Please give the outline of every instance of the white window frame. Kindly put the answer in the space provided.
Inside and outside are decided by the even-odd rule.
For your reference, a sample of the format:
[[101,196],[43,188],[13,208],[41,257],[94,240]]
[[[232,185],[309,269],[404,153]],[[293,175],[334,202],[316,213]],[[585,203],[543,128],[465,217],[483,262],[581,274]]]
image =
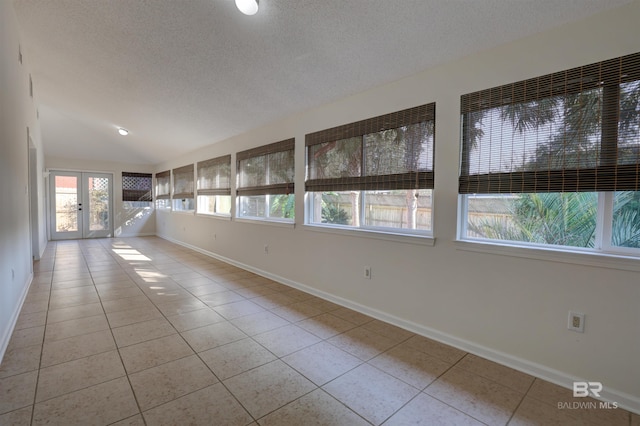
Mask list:
[[[286,218],[274,217],[270,216],[271,204],[271,198],[282,194],[265,194],[263,195],[248,195],[244,196],[240,195],[236,196],[236,219],[240,220],[263,221],[273,222],[290,223],[292,224],[295,223],[295,218]],[[265,216],[248,216],[241,215],[241,207],[242,197],[265,197]],[[288,194],[294,197],[294,205],[295,203],[295,193]]]
[[[173,188],[172,173],[171,169],[169,169],[169,184],[168,188],[169,190],[168,194],[161,194],[159,199],[159,195],[157,192],[158,183],[157,180],[157,173],[154,174],[154,202],[153,206],[156,211],[166,212],[170,212],[172,209],[172,192]],[[159,203],[166,204],[165,206],[160,206]],[[160,201],[165,200],[167,201]],[[167,198],[164,197],[167,196]]]
[[[638,82],[637,77],[639,52],[579,67],[479,91],[461,96],[460,192],[458,200],[457,242],[509,248],[535,250],[541,253],[563,253],[567,256],[586,254],[591,258],[597,257],[628,260],[633,262],[633,268],[640,270],[640,248],[621,247],[612,245],[614,215],[615,188],[622,192],[639,190],[628,182],[633,178],[637,179],[637,162],[628,164],[619,163],[617,156],[620,140],[618,131],[622,88],[623,84]],[[552,176],[550,167],[537,169],[540,179],[528,170],[523,171],[522,182],[518,179],[510,180],[514,170],[492,170],[490,165],[486,171],[471,173],[463,168],[471,166],[470,155],[469,134],[465,134],[464,119],[471,113],[502,106],[543,99],[547,96],[560,96],[567,93],[581,94],[599,89],[601,98],[599,105],[601,109],[599,150],[600,160],[598,164],[586,166],[576,163],[557,170],[563,173],[562,179]],[[568,193],[590,190],[597,195],[594,247],[579,247],[473,237],[468,236],[469,212],[469,198],[474,190],[490,194],[493,189],[507,193],[510,188],[523,193],[550,190]],[[481,158],[493,160],[498,165],[504,158],[492,155],[510,143],[499,136],[497,145],[490,143],[489,152]],[[598,185],[589,183],[590,174],[596,178]],[[581,177],[580,173],[584,174],[585,185],[579,185]],[[618,181],[618,168],[621,168],[622,180]],[[494,132],[494,128],[489,125],[488,132]],[[506,92],[505,98],[500,97]]]
[[[332,191],[321,191],[317,192],[305,191],[304,210],[304,223],[309,229],[328,230],[337,230],[343,232],[355,231],[357,235],[363,235],[367,233],[372,236],[378,236],[387,240],[386,236],[393,236],[395,239],[405,237],[419,238],[427,242],[427,245],[433,245],[435,241],[434,236],[434,217],[435,205],[434,188],[426,188],[418,190],[431,190],[430,220],[431,228],[427,230],[419,229],[412,229],[396,227],[387,227],[366,225],[365,197],[367,192],[373,192],[375,191],[360,190],[359,201],[359,226],[323,223],[319,222],[314,222],[314,194]],[[309,146],[305,148],[305,176],[309,175],[308,152]],[[363,139],[362,144],[363,163],[366,156],[366,145]],[[434,133],[432,154],[435,154],[435,135]],[[435,157],[432,158],[432,172],[435,168]],[[374,120],[381,117],[373,117],[362,121]],[[435,116],[432,120],[435,127]],[[435,102],[431,103],[435,110]],[[390,113],[382,116],[387,116],[395,113]]]
[[[170,193],[171,197],[170,199],[171,211],[175,213],[184,214],[188,214],[193,215],[197,210],[197,199],[195,189],[196,182],[196,178],[195,174],[196,170],[195,164],[192,164],[192,183],[194,192],[192,198],[174,198],[175,194],[175,175],[174,170],[180,169],[184,167],[188,167],[189,165],[184,166],[172,169],[171,172],[171,187]],[[193,209],[176,209],[175,206],[176,202],[182,202],[182,200],[186,200],[189,199],[193,200]]]
[[[390,234],[401,236],[404,235],[416,237],[433,238],[433,226],[428,230],[392,227],[372,226],[365,224],[366,215],[365,208],[365,193],[370,191],[357,191],[360,193],[359,200],[359,212],[360,226],[323,223],[313,221],[314,203],[314,192],[307,192],[305,203],[305,225],[312,227],[325,228],[331,228],[343,230],[354,230],[371,233]],[[434,204],[433,189],[431,189],[432,193],[431,198],[431,207],[430,220],[433,225],[434,209]]]
[[[229,187],[229,194],[227,195],[200,194],[199,191],[209,188],[198,188],[199,180],[199,173],[200,169],[199,164],[202,162],[196,162],[194,168],[195,178],[194,187],[195,185],[194,192],[195,214],[210,217],[214,217],[226,219],[230,219],[232,217],[232,213],[234,202],[233,196],[231,194],[231,190]],[[219,213],[215,212],[209,213],[200,211],[200,204],[198,201],[198,197],[220,197],[229,197],[229,205],[230,203],[229,213]],[[231,186],[231,155],[229,155],[229,183]],[[220,175],[217,173],[215,177],[216,181],[216,188],[220,185]],[[216,160],[226,156],[213,158],[210,160]]]
[[[195,202],[196,210],[195,208],[196,215],[199,215],[207,217],[217,217],[227,219],[231,218],[231,212],[233,204],[233,195],[199,195],[197,194],[195,198]],[[197,197],[219,197],[217,196],[224,197],[230,197],[230,209],[229,213],[222,213],[214,212],[210,213],[204,212],[199,210],[200,204]]]
[[[288,225],[295,225],[295,218],[286,218],[272,217],[270,216],[271,206],[271,197],[273,196],[284,195],[282,194],[273,194],[251,195],[235,195],[235,215],[236,221],[257,221],[278,223]],[[242,197],[258,197],[260,196],[265,197],[265,216],[245,216],[241,214],[241,205]],[[270,162],[267,154],[267,159],[265,167],[265,186],[270,184]],[[239,183],[238,175],[240,171],[238,168],[236,171],[236,183]],[[295,204],[295,192],[293,192],[287,195],[294,196],[294,206]],[[295,214],[295,207],[294,209],[294,216]],[[294,162],[294,168],[295,166],[295,160]]]
[[[597,192],[598,200],[594,248],[548,244],[532,243],[510,240],[504,240],[485,238],[468,237],[468,198],[474,194],[459,194],[458,223],[458,229],[457,242],[467,242],[498,246],[542,250],[546,250],[550,252],[579,253],[585,253],[599,255],[640,259],[640,248],[630,248],[611,245],[613,218],[614,192]],[[640,270],[640,263],[637,268]]]

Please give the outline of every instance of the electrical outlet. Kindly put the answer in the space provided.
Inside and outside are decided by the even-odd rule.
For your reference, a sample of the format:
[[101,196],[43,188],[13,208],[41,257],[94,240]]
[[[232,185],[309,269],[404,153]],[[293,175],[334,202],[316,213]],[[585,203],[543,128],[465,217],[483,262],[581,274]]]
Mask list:
[[575,332],[584,333],[584,328],[585,314],[569,311],[568,324],[568,329]]
[[12,275],[12,281],[15,281],[15,271],[12,267],[11,271]]
[[364,278],[369,279],[371,279],[371,267],[367,266],[364,267],[364,272],[363,274]]
[[264,248],[264,253],[265,255],[268,254],[269,250],[268,244],[267,246],[265,243]]

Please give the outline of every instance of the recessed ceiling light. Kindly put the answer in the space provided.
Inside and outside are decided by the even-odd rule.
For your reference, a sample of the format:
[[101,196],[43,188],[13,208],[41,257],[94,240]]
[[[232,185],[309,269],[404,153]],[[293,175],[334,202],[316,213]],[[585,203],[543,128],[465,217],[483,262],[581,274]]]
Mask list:
[[123,136],[127,136],[129,133],[129,131],[123,128],[118,128],[118,133]]
[[248,15],[255,15],[258,11],[258,6],[259,0],[234,0],[237,7],[243,14]]

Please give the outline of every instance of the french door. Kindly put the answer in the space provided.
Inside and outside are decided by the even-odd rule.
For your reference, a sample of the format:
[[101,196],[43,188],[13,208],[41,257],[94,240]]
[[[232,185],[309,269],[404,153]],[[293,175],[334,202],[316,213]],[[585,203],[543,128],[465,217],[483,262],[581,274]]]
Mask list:
[[112,206],[112,174],[87,172],[50,171],[51,225],[51,240],[90,238],[108,237],[113,235]]

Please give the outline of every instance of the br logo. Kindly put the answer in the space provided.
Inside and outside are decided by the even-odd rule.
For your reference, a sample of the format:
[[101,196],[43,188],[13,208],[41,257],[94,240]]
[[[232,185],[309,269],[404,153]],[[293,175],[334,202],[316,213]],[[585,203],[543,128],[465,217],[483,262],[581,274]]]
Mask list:
[[596,398],[600,398],[600,393],[603,389],[603,385],[599,382],[573,382],[573,397],[587,397],[591,395]]

